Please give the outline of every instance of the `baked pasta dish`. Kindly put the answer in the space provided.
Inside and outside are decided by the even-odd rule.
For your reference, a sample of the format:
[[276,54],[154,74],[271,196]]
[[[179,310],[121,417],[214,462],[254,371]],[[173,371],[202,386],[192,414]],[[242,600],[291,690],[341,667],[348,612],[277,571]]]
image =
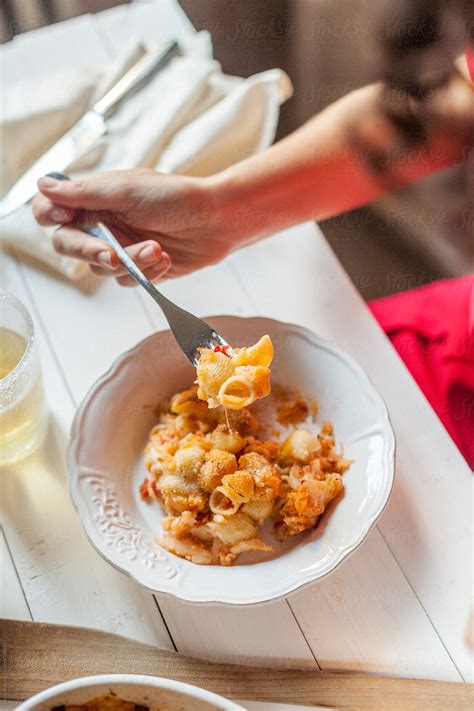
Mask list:
[[201,349],[199,361],[197,367],[198,398],[207,401],[208,407],[212,409],[221,406],[231,409],[240,409],[248,406],[256,400],[267,396],[270,392],[270,367],[273,357],[273,346],[270,338],[267,334],[261,338],[255,346],[233,349],[229,346],[217,346],[213,349]]
[[[332,425],[325,421],[317,434],[300,424],[315,414],[315,409],[299,395],[280,397],[278,391],[264,402],[239,409],[223,409],[201,399],[202,385],[198,376],[198,385],[174,396],[160,407],[158,424],[151,430],[145,452],[146,477],[140,488],[141,497],[147,501],[157,500],[168,514],[162,521],[163,533],[156,541],[165,549],[196,564],[232,565],[241,554],[253,551],[267,552],[272,550],[275,540],[281,541],[313,528],[331,501],[340,495],[344,488],[342,476],[351,463],[336,446]],[[249,395],[239,391],[240,386],[224,390],[224,396],[247,399]],[[209,397],[219,399],[220,373],[212,383]],[[268,430],[270,419],[274,428],[281,425],[290,430],[280,440],[278,429]],[[241,349],[247,351],[244,358],[252,361],[251,349]],[[253,367],[237,365],[233,372],[240,378],[239,368]],[[268,417],[269,404],[274,418]]]
[[118,697],[114,692],[110,692],[109,694],[96,698],[84,704],[68,704],[53,707],[51,711],[149,711],[149,707],[144,705],[126,701]]

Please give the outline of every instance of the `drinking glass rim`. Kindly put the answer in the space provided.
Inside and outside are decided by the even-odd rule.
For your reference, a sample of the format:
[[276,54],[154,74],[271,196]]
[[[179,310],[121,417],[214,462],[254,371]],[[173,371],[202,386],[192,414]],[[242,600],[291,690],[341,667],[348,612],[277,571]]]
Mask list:
[[22,302],[10,293],[0,290],[0,298],[1,302],[9,303],[19,310],[21,314],[26,320],[28,333],[27,336],[27,344],[25,350],[16,366],[5,377],[0,379],[0,385],[2,388],[9,385],[9,381],[13,380],[30,355],[34,344],[35,332],[33,320],[29,312]]

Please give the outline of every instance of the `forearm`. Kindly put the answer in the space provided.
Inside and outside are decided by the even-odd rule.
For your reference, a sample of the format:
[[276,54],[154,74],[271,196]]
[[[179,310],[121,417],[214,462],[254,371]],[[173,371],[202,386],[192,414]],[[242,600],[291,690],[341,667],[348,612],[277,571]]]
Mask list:
[[[400,96],[395,97],[394,112],[387,112],[382,99],[383,86],[371,85],[350,94],[329,107],[294,133],[264,152],[235,165],[210,180],[222,196],[227,209],[226,220],[243,238],[261,235],[310,219],[321,220],[371,202],[384,193],[436,170],[461,161],[472,136],[467,122],[469,94],[463,94],[460,106],[453,121],[444,121],[437,107],[434,117],[425,121],[420,136],[406,135],[407,117],[412,105],[408,99],[403,107]],[[417,117],[413,125],[420,124]]]
[[165,271],[171,276],[180,276],[220,260],[232,250],[273,232],[309,219],[319,220],[370,202],[385,192],[437,169],[461,160],[473,145],[474,111],[471,92],[459,92],[445,96],[438,102],[412,102],[406,95],[388,96],[381,85],[367,87],[349,95],[324,111],[296,132],[263,153],[248,159],[214,176],[199,178],[160,174],[152,170],[141,169],[100,173],[68,181],[44,178],[39,181],[40,193],[33,202],[34,215],[41,225],[66,225],[54,233],[54,245],[59,254],[87,260],[95,272],[115,276],[121,284],[128,284],[130,278],[121,270],[115,252],[75,226],[77,219],[94,223],[100,218],[128,248],[131,258],[136,259],[148,278],[160,278]]

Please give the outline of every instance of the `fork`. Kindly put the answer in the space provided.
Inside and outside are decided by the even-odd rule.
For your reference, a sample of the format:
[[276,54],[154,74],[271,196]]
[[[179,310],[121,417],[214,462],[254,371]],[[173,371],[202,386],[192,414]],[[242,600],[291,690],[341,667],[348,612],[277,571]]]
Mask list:
[[[92,236],[102,240],[114,249],[121,262],[130,274],[150,295],[160,307],[179,346],[192,365],[197,366],[200,355],[200,348],[213,349],[217,346],[229,346],[222,336],[204,321],[175,304],[162,294],[144,274],[122,246],[108,227],[101,222],[91,226],[76,225],[80,229]],[[59,180],[70,180],[69,176],[56,172],[51,172],[46,175]]]

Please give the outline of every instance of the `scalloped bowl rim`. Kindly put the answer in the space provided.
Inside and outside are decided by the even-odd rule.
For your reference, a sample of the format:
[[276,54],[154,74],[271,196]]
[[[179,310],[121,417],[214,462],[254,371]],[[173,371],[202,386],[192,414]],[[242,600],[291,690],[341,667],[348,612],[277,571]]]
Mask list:
[[74,488],[74,478],[80,468],[76,464],[77,459],[76,455],[80,442],[81,423],[89,405],[98,391],[109,382],[134,354],[151,340],[170,333],[169,328],[156,332],[143,339],[117,357],[107,371],[92,384],[79,406],[72,423],[69,444],[67,450],[67,467],[70,498],[81,522],[82,527],[90,543],[100,556],[116,569],[125,574],[141,586],[155,593],[198,605],[211,605],[218,604],[228,606],[263,605],[288,596],[330,575],[360,547],[386,508],[393,488],[395,475],[395,436],[385,402],[360,364],[342,348],[334,343],[319,336],[306,327],[263,316],[216,315],[202,318],[217,328],[215,321],[225,320],[248,321],[259,321],[274,324],[297,332],[318,347],[338,356],[351,369],[378,406],[384,439],[384,473],[385,477],[384,494],[379,506],[361,528],[359,533],[351,543],[339,547],[338,553],[321,572],[299,572],[297,577],[279,588],[274,588],[271,593],[248,595],[244,599],[229,588],[229,594],[214,597],[197,591],[192,593],[164,586],[153,586],[128,569],[124,565],[113,560],[107,555],[107,547],[94,540],[95,532],[89,528],[81,514],[78,495]]

